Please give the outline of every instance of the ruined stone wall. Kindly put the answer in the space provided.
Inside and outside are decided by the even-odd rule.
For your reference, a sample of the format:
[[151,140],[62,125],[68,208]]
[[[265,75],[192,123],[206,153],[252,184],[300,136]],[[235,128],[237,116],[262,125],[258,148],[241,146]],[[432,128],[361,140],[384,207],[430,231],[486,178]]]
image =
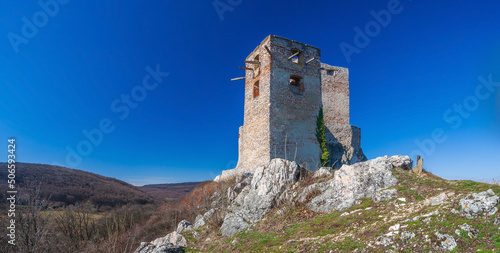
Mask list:
[[344,164],[351,164],[366,160],[367,159],[362,150],[361,145],[361,131],[359,127],[343,124],[333,124],[325,124],[326,128],[326,134],[325,134],[327,145],[328,150],[330,154],[330,164],[335,168],[340,168]]
[[[298,164],[311,169],[318,165],[321,151],[315,135],[316,127],[316,120],[321,104],[321,82],[319,69],[320,49],[302,43],[271,35],[271,44],[270,49],[273,55],[271,64],[270,93],[270,143],[271,157],[285,158],[289,160],[295,160]],[[287,60],[296,50],[300,51],[297,60]],[[290,85],[291,78],[299,79],[298,85]],[[307,64],[305,62],[313,57],[316,59]]]
[[344,164],[352,164],[357,162],[367,160],[361,149],[361,130],[357,127],[349,125],[349,120],[350,116],[349,109],[349,100],[350,96],[349,89],[349,72],[347,68],[332,66],[327,64],[321,63],[322,95],[322,100],[326,130],[326,136],[327,145],[330,155],[330,163],[334,168],[339,168]]
[[[269,117],[270,89],[269,85],[270,79],[270,56],[263,46],[266,45],[269,47],[269,38],[266,38],[246,59],[246,61],[260,61],[260,67],[250,63],[246,63],[246,67],[255,69],[253,70],[246,70],[245,89],[244,118],[244,125],[240,128],[239,139],[239,158],[237,168],[243,171],[250,171],[259,166],[267,165],[270,160],[270,150],[269,146],[270,140],[270,126]],[[255,87],[258,81],[258,93]]]
[[322,91],[322,96],[325,124],[344,124],[348,125],[349,123],[349,72],[347,68],[332,66],[327,64],[321,63],[321,69]]

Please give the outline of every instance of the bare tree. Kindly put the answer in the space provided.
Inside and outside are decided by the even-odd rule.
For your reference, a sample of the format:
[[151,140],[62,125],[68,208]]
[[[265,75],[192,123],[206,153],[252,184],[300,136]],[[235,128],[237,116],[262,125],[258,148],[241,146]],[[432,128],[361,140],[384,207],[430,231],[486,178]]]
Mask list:
[[41,198],[40,184],[33,184],[35,187],[29,187],[24,194],[21,194],[19,198],[19,210],[16,216],[17,220],[18,228],[16,231],[19,239],[17,242],[18,252],[25,253],[37,253],[50,252],[50,248],[48,240],[49,226],[49,215],[42,212],[45,206],[44,202]]

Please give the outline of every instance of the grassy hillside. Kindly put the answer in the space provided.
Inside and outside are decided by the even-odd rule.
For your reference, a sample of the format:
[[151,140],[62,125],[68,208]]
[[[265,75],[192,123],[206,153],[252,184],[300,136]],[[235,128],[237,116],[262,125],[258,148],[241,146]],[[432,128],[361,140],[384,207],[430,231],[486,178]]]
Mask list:
[[[125,182],[112,178],[106,177],[92,173],[58,166],[40,164],[22,163],[16,163],[16,186],[20,194],[33,194],[38,188],[40,197],[48,201],[49,206],[56,207],[62,207],[67,205],[82,204],[87,204],[96,207],[113,207],[131,204],[145,204],[153,201],[151,196],[138,188]],[[7,163],[0,163],[0,178],[7,179]],[[0,185],[1,189],[7,189],[7,184],[6,180],[0,180]],[[5,203],[6,199],[4,190],[0,202]]]
[[[279,206],[269,213],[257,224],[231,237],[223,237],[215,225],[202,227],[195,230],[197,237],[190,231],[183,234],[189,242],[187,252],[384,252],[392,250],[399,252],[424,252],[435,251],[434,247],[444,241],[436,236],[436,232],[453,236],[457,244],[453,252],[473,252],[477,251],[498,252],[500,248],[500,229],[499,224],[500,216],[498,212],[492,216],[482,216],[476,219],[467,219],[457,214],[458,200],[472,193],[476,193],[491,189],[500,197],[500,186],[470,181],[448,181],[426,172],[420,175],[407,171],[396,169],[392,171],[399,182],[394,188],[398,190],[398,196],[391,200],[375,203],[370,199],[362,199],[361,203],[341,212],[319,213],[312,212],[299,203],[283,206]],[[444,193],[448,197],[438,205],[430,205],[425,201]],[[469,235],[458,227],[466,223],[478,231]],[[390,238],[392,242],[385,246],[381,240],[382,236]],[[312,178],[301,183],[302,187],[311,183]],[[324,181],[330,178],[314,179],[316,181]],[[406,235],[413,234],[415,235],[409,239]]]

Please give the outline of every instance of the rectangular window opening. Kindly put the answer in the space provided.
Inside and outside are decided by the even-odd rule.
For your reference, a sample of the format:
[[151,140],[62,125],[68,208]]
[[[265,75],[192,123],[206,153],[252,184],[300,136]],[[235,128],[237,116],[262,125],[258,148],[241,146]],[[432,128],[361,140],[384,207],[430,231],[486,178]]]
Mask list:
[[260,92],[259,81],[258,81],[254,83],[253,88],[253,98],[257,98],[258,97]]

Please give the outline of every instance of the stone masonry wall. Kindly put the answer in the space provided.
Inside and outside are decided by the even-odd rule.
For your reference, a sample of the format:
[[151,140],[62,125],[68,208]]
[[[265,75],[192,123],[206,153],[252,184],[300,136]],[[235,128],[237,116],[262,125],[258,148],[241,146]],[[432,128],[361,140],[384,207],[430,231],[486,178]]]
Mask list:
[[[255,69],[257,71],[246,70],[245,89],[244,120],[244,125],[240,128],[239,141],[239,158],[237,167],[245,171],[250,171],[256,167],[267,165],[270,160],[270,150],[269,145],[270,132],[269,134],[270,124],[269,120],[270,116],[269,112],[270,94],[270,75],[271,57],[265,49],[264,45],[270,46],[270,41],[268,36],[246,59],[246,61],[260,61],[260,66],[254,68],[254,64],[246,63],[246,67]],[[258,81],[258,96],[254,97],[254,86]]]
[[322,96],[325,124],[349,124],[349,72],[347,68],[332,66],[321,62],[321,69],[322,89]]
[[358,162],[367,160],[361,148],[361,132],[360,128],[354,126],[343,124],[333,124],[325,124],[326,128],[326,135],[327,147],[329,151],[330,155],[330,164],[335,168],[340,168],[344,164],[353,164]]
[[[270,123],[271,136],[270,141],[271,157],[285,158],[294,161],[307,168],[312,169],[319,165],[320,148],[315,135],[316,129],[316,120],[321,104],[321,82],[319,70],[320,49],[308,45],[276,36],[271,36],[271,50],[273,54],[271,66]],[[301,51],[296,61],[287,59],[297,50]],[[290,84],[292,78],[299,78],[299,85],[295,86]],[[305,62],[314,57],[315,59],[307,64]]]

